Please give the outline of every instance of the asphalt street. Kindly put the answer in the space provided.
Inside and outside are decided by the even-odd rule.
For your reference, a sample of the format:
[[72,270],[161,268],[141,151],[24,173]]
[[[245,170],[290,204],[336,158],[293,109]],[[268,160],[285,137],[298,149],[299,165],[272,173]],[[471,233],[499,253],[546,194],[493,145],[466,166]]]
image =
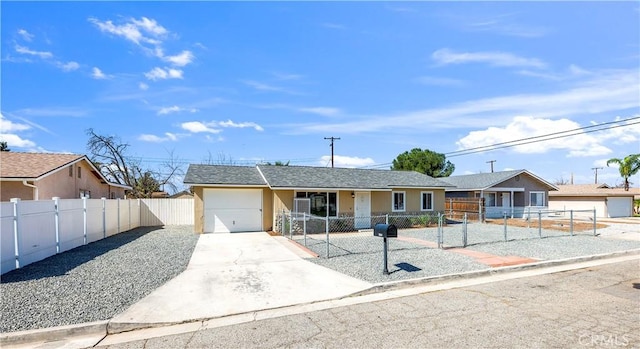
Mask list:
[[[472,286],[334,308],[225,326],[212,327],[203,325],[196,330],[178,334],[98,346],[100,348],[360,348],[632,348],[640,348],[640,267],[637,259],[620,263],[608,264],[556,273],[494,282]],[[114,343],[109,335],[102,343]]]

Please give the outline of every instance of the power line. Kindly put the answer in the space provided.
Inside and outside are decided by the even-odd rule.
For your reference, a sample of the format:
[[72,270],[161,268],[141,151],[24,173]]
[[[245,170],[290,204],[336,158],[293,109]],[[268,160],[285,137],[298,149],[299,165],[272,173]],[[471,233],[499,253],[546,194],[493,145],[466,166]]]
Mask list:
[[[511,141],[497,143],[490,145],[464,149],[443,154],[446,156],[453,157],[467,155],[488,151],[541,142],[562,138],[566,138],[578,135],[602,131],[638,124],[640,124],[640,121],[630,123],[620,124],[621,123],[640,119],[640,117],[634,117],[630,118],[624,119],[593,125],[587,126],[569,130],[555,132],[543,135],[528,137]],[[373,169],[386,167],[392,165],[393,161],[384,163],[361,167],[364,168],[369,168]],[[602,127],[608,125],[612,125],[614,126]],[[598,128],[596,129],[590,130],[593,128]]]
[[331,166],[333,169],[334,165],[334,140],[340,140],[340,138],[339,137],[335,137],[331,136],[333,137],[324,137],[325,140],[331,140],[330,146],[331,148]]

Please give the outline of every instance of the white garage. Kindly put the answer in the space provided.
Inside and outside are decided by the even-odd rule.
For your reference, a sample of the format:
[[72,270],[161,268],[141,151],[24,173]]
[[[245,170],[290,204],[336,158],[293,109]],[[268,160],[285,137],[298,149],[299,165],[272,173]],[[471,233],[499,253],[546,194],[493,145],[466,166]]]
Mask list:
[[[606,218],[629,217],[633,216],[633,193],[622,191],[609,187],[603,183],[599,185],[558,185],[559,190],[549,192],[549,209],[554,210],[596,210],[596,216],[600,218]],[[592,215],[592,213],[584,212],[575,213],[579,216],[586,215]]]
[[262,231],[262,189],[221,189],[205,188],[203,192],[204,218],[204,232],[217,233],[239,232]]
[[617,217],[632,217],[633,197],[608,197],[606,205],[607,205],[607,209],[608,217],[612,218]]

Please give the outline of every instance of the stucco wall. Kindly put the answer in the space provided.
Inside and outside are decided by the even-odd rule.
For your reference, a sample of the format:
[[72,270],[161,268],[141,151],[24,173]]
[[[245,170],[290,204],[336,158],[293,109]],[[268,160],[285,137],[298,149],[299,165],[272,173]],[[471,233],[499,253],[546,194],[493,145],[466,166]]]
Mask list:
[[[125,189],[101,183],[101,179],[91,172],[91,167],[85,160],[65,167],[35,182],[35,184],[38,188],[38,200],[49,200],[56,196],[65,199],[79,198],[81,190],[89,192],[91,198],[124,198]],[[20,180],[19,182],[2,182],[2,200],[7,201],[13,197],[18,197],[24,200],[34,200],[34,195],[31,188],[25,187]],[[78,177],[78,169],[80,168],[80,177]],[[33,180],[27,182],[33,185]],[[4,188],[6,183],[7,188],[6,193]],[[70,176],[70,167],[72,167],[72,171]]]
[[0,201],[8,201],[12,198],[19,198],[22,200],[33,200],[33,189],[29,187],[23,185],[22,181],[2,181],[0,184]]
[[203,187],[193,187],[194,197],[194,231],[198,233],[204,233],[204,216],[203,193]]

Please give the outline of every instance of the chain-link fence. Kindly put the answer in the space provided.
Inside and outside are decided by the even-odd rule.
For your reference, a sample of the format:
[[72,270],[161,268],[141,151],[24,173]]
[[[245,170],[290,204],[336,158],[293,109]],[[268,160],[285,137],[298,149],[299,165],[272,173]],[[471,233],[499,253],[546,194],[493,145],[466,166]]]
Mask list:
[[483,223],[469,220],[467,215],[463,215],[461,220],[451,220],[442,212],[426,213],[410,213],[399,215],[382,214],[365,217],[344,216],[340,217],[320,217],[306,214],[298,215],[283,211],[277,218],[276,231],[313,251],[319,256],[327,258],[352,254],[379,253],[381,249],[381,238],[374,236],[372,227],[379,223],[394,224],[398,230],[398,239],[389,239],[389,251],[422,248],[437,248],[464,247],[481,244],[574,235],[597,235],[597,222],[594,210],[530,211],[525,218],[509,218],[505,212],[503,219],[488,219]]

